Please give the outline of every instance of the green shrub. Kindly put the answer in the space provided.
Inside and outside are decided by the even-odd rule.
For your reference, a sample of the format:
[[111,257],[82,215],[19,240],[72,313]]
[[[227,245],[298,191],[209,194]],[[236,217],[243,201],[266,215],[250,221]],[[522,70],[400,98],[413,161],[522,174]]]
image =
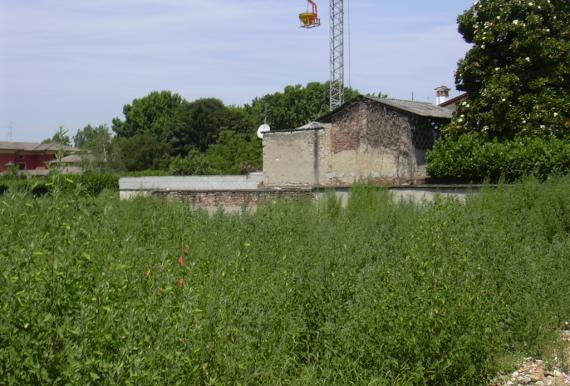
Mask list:
[[196,151],[192,151],[185,157],[176,157],[172,159],[169,165],[169,174],[179,176],[198,175],[202,175],[215,174],[203,153]]
[[120,201],[114,193],[90,197],[76,193],[51,195],[39,200],[23,195],[4,195],[0,200],[0,378],[4,384],[320,384],[485,385],[498,369],[497,360],[508,355],[537,356],[559,336],[559,329],[570,316],[570,176],[540,184],[534,180],[485,192],[462,203],[441,199],[430,205],[394,204],[387,191],[359,185],[346,208],[341,208],[332,194],[318,206],[306,201],[284,200],[262,206],[256,213],[234,216],[196,212],[187,205],[148,198]]
[[438,142],[432,151],[428,152],[428,175],[437,178],[453,178],[464,179],[479,182],[485,179],[498,180],[502,175],[509,181],[515,181],[524,176],[534,176],[543,180],[550,176],[570,173],[570,140],[553,137],[544,138],[536,137],[525,137],[503,142],[496,141],[490,141],[483,135],[477,133],[463,134],[457,138],[446,138]]
[[66,175],[56,174],[44,177],[37,177],[9,178],[3,179],[0,185],[4,187],[3,192],[9,191],[16,193],[28,193],[36,197],[44,196],[51,193],[55,190],[62,192],[71,192],[80,191],[88,195],[95,195],[99,194],[105,190],[118,191],[118,175],[101,173],[87,173],[80,175]]
[[88,193],[93,195],[98,194],[105,190],[115,191],[119,191],[119,178],[116,174],[106,173],[88,173],[77,176],[77,183],[81,185]]
[[247,174],[262,168],[262,150],[261,143],[257,137],[238,133],[228,130],[224,130],[219,133],[218,142],[209,146],[208,150],[204,152],[200,152],[196,150],[191,150],[186,157],[176,157],[172,159],[169,166],[169,170],[172,175],[202,175]]

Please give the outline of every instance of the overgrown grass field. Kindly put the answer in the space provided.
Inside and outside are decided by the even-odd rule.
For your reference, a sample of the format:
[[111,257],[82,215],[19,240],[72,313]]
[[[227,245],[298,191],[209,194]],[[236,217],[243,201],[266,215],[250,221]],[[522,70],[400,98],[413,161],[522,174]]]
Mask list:
[[392,203],[387,192],[364,186],[356,188],[347,207],[342,209],[333,197],[319,204],[301,201],[284,201],[263,206],[254,214],[208,216],[187,206],[147,198],[121,202],[114,193],[92,197],[56,192],[39,198],[6,192],[0,199],[0,384],[265,384],[484,385],[512,355],[539,355],[556,349],[555,338],[564,322],[570,320],[570,177],[539,184],[533,181],[486,191],[463,204],[447,199],[424,205]]

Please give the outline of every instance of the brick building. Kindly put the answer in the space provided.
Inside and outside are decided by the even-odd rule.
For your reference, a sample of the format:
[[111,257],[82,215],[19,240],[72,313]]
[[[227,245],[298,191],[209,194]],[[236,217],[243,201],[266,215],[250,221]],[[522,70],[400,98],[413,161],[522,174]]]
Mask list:
[[297,129],[274,131],[265,134],[263,140],[263,184],[268,187],[286,186],[349,186],[358,181],[371,179],[377,182],[408,183],[426,178],[426,151],[431,149],[440,132],[440,127],[449,122],[453,114],[453,110],[428,103],[360,96],[321,118],[315,122]]
[[78,149],[66,146],[62,147],[59,143],[44,143],[12,142],[0,142],[0,173],[5,172],[10,166],[15,165],[21,170],[31,171],[36,170],[46,170],[49,162],[56,159],[56,154],[62,150],[65,154],[69,154],[78,151]]

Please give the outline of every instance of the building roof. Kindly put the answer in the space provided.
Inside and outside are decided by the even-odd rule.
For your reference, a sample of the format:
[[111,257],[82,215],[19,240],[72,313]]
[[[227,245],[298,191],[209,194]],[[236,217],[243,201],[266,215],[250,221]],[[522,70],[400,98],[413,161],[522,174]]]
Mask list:
[[454,112],[449,109],[434,105],[428,102],[422,102],[374,97],[361,95],[344,104],[335,110],[321,117],[318,121],[326,121],[326,119],[356,102],[363,100],[369,100],[403,111],[411,113],[419,116],[435,118],[451,119]]
[[452,112],[448,109],[446,109],[428,102],[422,102],[403,100],[385,98],[369,97],[365,97],[365,98],[402,110],[425,117],[452,119]]
[[63,146],[57,143],[42,143],[20,142],[6,142],[0,141],[0,150],[27,151],[32,152],[36,151],[41,152],[56,152],[62,150],[68,152],[72,152],[79,151],[79,149],[73,147],[67,146]]
[[62,159],[55,159],[51,161],[48,161],[49,164],[54,164],[65,163],[72,164],[76,163],[80,163],[84,161],[92,161],[96,158],[91,154],[72,154],[61,158]]
[[442,107],[448,107],[446,108],[452,107],[465,100],[468,98],[468,94],[467,93],[463,93],[440,104],[439,106]]

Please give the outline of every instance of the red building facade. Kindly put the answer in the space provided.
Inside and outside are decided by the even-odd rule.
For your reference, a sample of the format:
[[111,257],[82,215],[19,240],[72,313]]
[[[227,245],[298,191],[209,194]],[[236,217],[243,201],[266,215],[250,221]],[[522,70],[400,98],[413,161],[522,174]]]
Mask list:
[[9,168],[14,165],[21,170],[46,170],[48,165],[47,162],[54,160],[58,152],[62,151],[66,154],[78,150],[70,147],[61,147],[61,145],[52,143],[45,144],[18,142],[0,142],[0,173],[4,172]]

